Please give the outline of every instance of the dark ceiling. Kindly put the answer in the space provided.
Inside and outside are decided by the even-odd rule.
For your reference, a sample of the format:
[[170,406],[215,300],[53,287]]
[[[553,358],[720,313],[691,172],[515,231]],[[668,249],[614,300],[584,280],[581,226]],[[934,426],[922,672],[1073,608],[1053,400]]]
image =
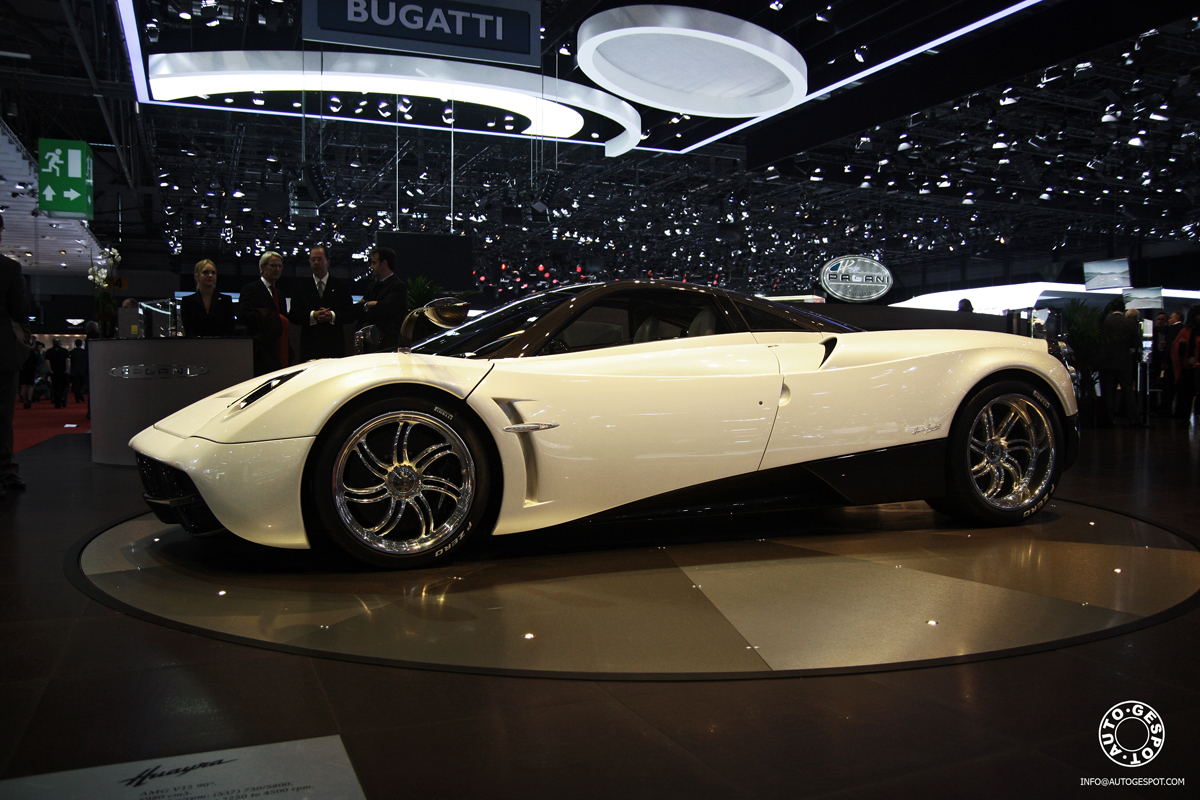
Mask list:
[[[39,137],[88,140],[98,158],[95,235],[122,251],[125,268],[189,271],[200,257],[246,269],[265,248],[291,253],[322,240],[333,245],[334,262],[358,275],[365,264],[349,257],[370,247],[378,230],[473,234],[483,273],[497,282],[499,263],[548,266],[545,280],[566,279],[580,266],[598,275],[674,277],[773,292],[806,292],[826,259],[852,252],[872,253],[893,269],[903,293],[1056,273],[1063,263],[1082,258],[1199,251],[1197,138],[1200,134],[1200,26],[1183,3],[1042,1],[995,24],[686,154],[639,150],[612,159],[590,143],[529,140],[353,121],[353,106],[324,120],[136,104],[114,2],[0,0],[0,105],[4,120],[32,152]],[[777,10],[762,2],[687,3],[742,17],[788,38],[808,60],[810,90],[817,90],[995,11],[1009,2],[905,0],[789,0]],[[209,28],[198,19],[201,0],[139,0],[139,16],[160,20],[160,41],[190,39],[194,49],[222,47],[299,48],[299,0],[235,0],[218,4],[223,27]],[[573,47],[575,31],[585,18],[621,2],[543,2],[544,73],[589,83],[559,46]],[[641,107],[646,146],[673,149],[721,134],[732,122],[689,118]],[[290,216],[287,185],[307,176],[322,203],[318,219]],[[197,20],[179,19],[185,8],[197,10]]]

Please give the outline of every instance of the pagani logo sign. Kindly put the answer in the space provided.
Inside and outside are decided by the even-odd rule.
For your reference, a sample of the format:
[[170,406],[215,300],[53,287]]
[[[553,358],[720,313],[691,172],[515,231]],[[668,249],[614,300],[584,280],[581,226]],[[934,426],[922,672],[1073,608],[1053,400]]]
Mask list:
[[193,365],[173,365],[140,364],[136,365],[126,365],[110,369],[108,374],[113,377],[129,379],[153,379],[197,377],[208,373],[208,367]]
[[826,263],[822,268],[820,275],[820,282],[823,288],[836,298],[849,302],[869,302],[884,296],[892,287],[893,281],[892,274],[883,264],[872,258],[860,255],[852,255],[834,259]]

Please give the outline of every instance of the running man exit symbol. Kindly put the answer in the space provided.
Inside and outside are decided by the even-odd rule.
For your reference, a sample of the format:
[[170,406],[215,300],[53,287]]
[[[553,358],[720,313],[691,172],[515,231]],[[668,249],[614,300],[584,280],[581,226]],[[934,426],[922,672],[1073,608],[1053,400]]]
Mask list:
[[39,139],[39,209],[51,218],[92,219],[94,210],[93,201],[93,155],[90,146],[83,141],[48,139]]

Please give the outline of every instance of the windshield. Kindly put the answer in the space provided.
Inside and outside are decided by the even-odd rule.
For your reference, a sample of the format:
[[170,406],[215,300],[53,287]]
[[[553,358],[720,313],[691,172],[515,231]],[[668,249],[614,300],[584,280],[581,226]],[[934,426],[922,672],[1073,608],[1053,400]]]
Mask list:
[[550,291],[523,298],[472,319],[461,326],[437,334],[412,347],[412,352],[425,354],[467,358],[485,358],[524,332],[532,324],[561,304],[573,298],[587,286],[576,286]]

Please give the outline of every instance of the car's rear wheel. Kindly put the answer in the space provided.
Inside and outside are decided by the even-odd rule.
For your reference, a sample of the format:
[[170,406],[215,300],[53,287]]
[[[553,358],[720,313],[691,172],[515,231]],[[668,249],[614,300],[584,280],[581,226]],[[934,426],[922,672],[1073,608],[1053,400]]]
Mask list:
[[1063,436],[1057,413],[1052,403],[1037,390],[1022,381],[1005,381],[988,386],[978,392],[962,407],[952,427],[948,443],[947,496],[929,501],[936,510],[958,518],[990,525],[1016,524],[1039,511],[1052,494],[1059,476]]
[[333,541],[352,556],[373,565],[388,568],[410,568],[445,561],[481,529],[490,526],[493,489],[489,451],[475,422],[460,404],[449,399],[436,401],[418,397],[375,399],[336,419],[318,440],[312,472],[313,502],[319,519]]

